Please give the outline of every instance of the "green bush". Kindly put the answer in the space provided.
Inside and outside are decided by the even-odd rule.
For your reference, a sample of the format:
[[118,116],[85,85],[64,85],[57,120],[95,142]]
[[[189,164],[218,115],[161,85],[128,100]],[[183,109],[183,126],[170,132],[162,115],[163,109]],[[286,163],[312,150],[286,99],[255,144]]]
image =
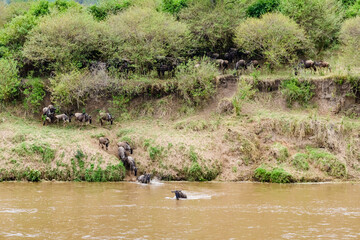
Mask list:
[[326,172],[331,176],[337,177],[339,178],[343,178],[347,176],[347,172],[346,165],[340,161],[332,154],[323,149],[319,149],[308,147],[307,149],[309,156],[310,161],[311,161],[318,165],[321,170]]
[[129,0],[123,0],[119,1],[115,0],[112,0],[108,1],[104,1],[102,2],[98,5],[94,5],[88,8],[88,9],[90,13],[96,20],[100,21],[104,20],[111,14],[116,14],[130,7],[131,5],[131,1]]
[[35,16],[36,17],[44,16],[50,13],[49,5],[50,5],[48,1],[44,0],[41,0],[32,5],[29,12],[30,14]]
[[189,0],[162,0],[162,5],[161,7],[162,11],[167,12],[173,14],[178,14],[182,8],[184,8],[188,6],[188,4]]
[[[40,181],[41,175],[40,171],[31,169],[28,168],[25,172],[26,178],[27,180],[32,182],[36,182]],[[21,178],[18,178],[18,180],[21,180]]]
[[23,92],[24,96],[25,94],[24,103],[24,108],[28,111],[32,110],[31,111],[35,113],[38,113],[42,102],[46,94],[44,89],[44,85],[42,80],[38,78],[30,78],[24,85],[25,89]]
[[7,59],[1,58],[0,61],[0,102],[3,101],[9,101],[13,99],[18,95],[19,91],[19,86],[21,82],[21,81],[18,77],[18,75],[17,62],[11,59]]
[[360,16],[360,0],[355,1],[357,2],[354,1],[354,4],[349,7],[346,11],[346,17],[349,18],[353,17]]
[[292,161],[292,165],[298,170],[306,171],[309,170],[309,164],[307,160],[308,158],[308,154],[298,153],[294,155]]
[[306,32],[309,38],[314,45],[317,51],[319,52],[329,47],[334,43],[336,43],[337,37],[343,17],[343,9],[340,1],[336,0],[282,0],[279,9],[285,15],[295,20]]
[[30,31],[37,25],[38,21],[37,17],[34,16],[29,14],[25,14],[27,15],[22,15],[14,17],[10,22],[5,25],[3,29],[0,30],[0,46],[3,45],[16,50],[20,48],[24,45],[26,39]]
[[360,66],[359,61],[360,57],[360,53],[359,49],[360,47],[360,16],[357,16],[357,17],[346,20],[343,24],[340,33],[340,39],[343,45],[342,49],[343,53],[344,60],[343,60],[347,65],[351,65]]
[[293,103],[297,101],[298,102],[302,105],[305,106],[311,100],[315,93],[315,86],[311,83],[307,81],[300,82],[297,78],[293,78],[289,80],[282,81],[280,86],[281,90],[281,92],[285,97],[286,100],[289,107],[291,107]]
[[260,168],[255,169],[254,175],[254,179],[258,181],[264,182],[281,183],[290,183],[294,181],[294,180],[291,174],[285,171],[284,169],[280,168],[274,168],[270,171],[269,171],[262,167],[258,167]]
[[191,34],[191,46],[193,49],[197,49],[203,52],[207,51],[218,52],[218,53],[223,52],[234,46],[233,40],[234,34],[234,29],[244,16],[244,6],[240,4],[233,7],[231,2],[224,4],[220,2],[214,6],[211,3],[211,1],[193,1],[188,7],[183,9],[179,14],[180,21],[186,23],[189,27]]
[[275,11],[276,10],[280,3],[280,0],[258,0],[255,2],[247,8],[247,16],[252,17],[259,17],[266,13]]
[[238,47],[244,51],[249,51],[254,55],[256,54],[266,59],[271,66],[277,66],[283,63],[292,62],[297,58],[297,53],[307,49],[307,40],[304,31],[291,19],[279,13],[270,13],[263,15],[261,19],[254,18],[250,18],[243,22],[236,28],[235,33],[236,36],[235,41]]
[[288,149],[286,147],[279,143],[276,143],[271,147],[275,150],[276,154],[277,161],[281,162],[285,162],[288,159],[289,155]]
[[199,66],[195,66],[198,62],[190,60],[187,64],[180,65],[177,69],[176,78],[178,82],[178,90],[180,94],[188,104],[193,105],[199,105],[205,100],[207,100],[212,97],[215,92],[215,78],[218,74],[217,68],[209,61],[205,59],[202,59]]
[[254,98],[255,95],[257,91],[253,86],[252,84],[248,83],[245,79],[241,79],[238,83],[237,90],[236,94],[233,96],[232,103],[234,107],[236,115],[239,116],[241,115],[241,112],[243,104],[248,101]]
[[24,46],[23,53],[25,57],[33,61],[39,65],[45,63],[51,64],[52,69],[65,71],[70,69],[83,67],[87,65],[93,60],[97,60],[99,56],[99,46],[101,43],[99,36],[102,32],[102,29],[99,23],[94,20],[90,15],[74,10],[70,10],[60,14],[43,17],[38,26],[29,34],[28,39]]
[[104,55],[109,59],[129,59],[134,62],[134,66],[138,72],[143,73],[148,71],[149,67],[153,65],[158,57],[165,56],[179,57],[186,47],[188,40],[188,30],[186,24],[178,22],[171,15],[164,13],[153,10],[155,9],[134,7],[117,15],[111,16],[106,22],[107,26],[106,43],[102,49]]

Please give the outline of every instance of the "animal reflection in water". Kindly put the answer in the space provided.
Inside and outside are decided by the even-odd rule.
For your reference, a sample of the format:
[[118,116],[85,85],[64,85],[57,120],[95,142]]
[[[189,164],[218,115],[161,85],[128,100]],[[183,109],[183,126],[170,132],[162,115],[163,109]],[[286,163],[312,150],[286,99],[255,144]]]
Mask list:
[[178,201],[180,198],[185,198],[186,200],[187,196],[187,195],[180,190],[175,190],[170,192],[175,193],[175,196]]

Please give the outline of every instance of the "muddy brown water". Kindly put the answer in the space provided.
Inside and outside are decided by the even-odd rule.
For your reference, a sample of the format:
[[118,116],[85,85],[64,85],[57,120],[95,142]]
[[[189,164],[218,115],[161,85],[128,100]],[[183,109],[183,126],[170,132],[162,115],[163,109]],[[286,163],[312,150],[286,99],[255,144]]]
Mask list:
[[[0,239],[197,239],[360,239],[360,184],[345,183],[337,184],[299,184],[291,185],[244,183],[220,183],[212,182],[206,183],[168,182],[145,185],[134,183],[63,183],[54,182],[32,183],[6,182],[0,184]],[[189,195],[187,200],[175,200],[171,190],[181,189]]]

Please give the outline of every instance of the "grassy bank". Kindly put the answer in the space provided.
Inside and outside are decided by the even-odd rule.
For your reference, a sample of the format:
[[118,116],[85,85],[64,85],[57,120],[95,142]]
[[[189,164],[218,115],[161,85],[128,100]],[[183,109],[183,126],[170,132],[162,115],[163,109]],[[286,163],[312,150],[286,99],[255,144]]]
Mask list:
[[[259,92],[248,89],[241,83],[229,82],[226,87],[217,87],[217,93],[207,103],[197,107],[192,107],[177,98],[176,94],[155,98],[135,99],[126,105],[126,114],[119,115],[114,125],[107,125],[100,127],[98,121],[91,125],[83,125],[72,123],[66,126],[55,124],[43,127],[40,120],[17,117],[8,113],[0,113],[0,135],[2,139],[0,146],[0,180],[23,180],[34,181],[43,180],[88,181],[107,181],[134,180],[134,176],[127,173],[117,157],[116,142],[127,141],[134,147],[134,157],[140,172],[149,172],[163,180],[179,180],[202,181],[209,180],[232,181],[250,180],[272,182],[343,181],[360,180],[360,120],[356,117],[349,118],[340,113],[320,112],[317,103],[324,101],[320,98],[314,99],[304,106],[295,104],[290,107],[281,91]],[[218,103],[225,99],[238,99],[239,112],[219,114]],[[97,138],[101,136],[109,137],[111,143],[108,151],[100,149]]]

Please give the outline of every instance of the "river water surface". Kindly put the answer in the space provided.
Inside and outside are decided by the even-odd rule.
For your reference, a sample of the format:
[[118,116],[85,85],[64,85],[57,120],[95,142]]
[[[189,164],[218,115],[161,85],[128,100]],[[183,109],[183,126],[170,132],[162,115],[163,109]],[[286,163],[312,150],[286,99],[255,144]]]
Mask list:
[[[156,183],[147,186],[135,183],[64,183],[58,182],[28,183],[8,182],[0,184],[0,239],[159,239],[360,239],[360,184],[343,183],[339,184],[298,184],[290,185],[247,183],[218,183],[214,182],[204,183],[172,182]],[[187,200],[175,200],[171,190],[181,189],[189,196]]]

